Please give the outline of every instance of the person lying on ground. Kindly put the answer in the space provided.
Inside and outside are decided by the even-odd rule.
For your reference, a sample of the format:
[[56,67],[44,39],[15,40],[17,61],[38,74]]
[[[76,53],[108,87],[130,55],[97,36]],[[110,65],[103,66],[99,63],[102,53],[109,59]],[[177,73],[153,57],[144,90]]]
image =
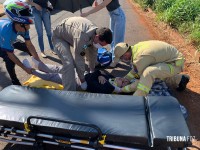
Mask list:
[[[87,92],[98,93],[110,94],[113,93],[129,93],[135,91],[137,86],[138,80],[136,80],[132,83],[130,84],[129,80],[125,78],[118,77],[114,78],[111,78],[102,71],[98,70],[92,73],[89,73],[85,75],[85,79],[88,85],[86,90]],[[32,70],[32,74],[44,80],[51,81],[60,84],[62,84],[62,74],[60,73],[62,68],[62,66],[60,66],[45,64],[36,60],[32,57],[33,67],[32,67],[27,59],[23,60],[23,64],[29,68],[36,68]],[[77,84],[81,84],[80,83],[77,79]],[[131,89],[132,91],[128,90]],[[127,88],[130,87],[132,88]]]

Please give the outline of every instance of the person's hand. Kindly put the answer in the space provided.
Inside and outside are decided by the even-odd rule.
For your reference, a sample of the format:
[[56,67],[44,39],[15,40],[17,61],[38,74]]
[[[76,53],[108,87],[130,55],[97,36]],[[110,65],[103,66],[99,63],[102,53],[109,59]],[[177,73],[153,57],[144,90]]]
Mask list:
[[48,7],[52,9],[53,11],[53,7],[52,4],[48,1],[47,3]]
[[90,14],[87,13],[81,13],[81,17],[86,17]]
[[38,11],[42,11],[42,7],[40,5],[36,4],[35,3],[35,7]]
[[94,7],[98,6],[98,2],[99,1],[95,0],[92,6],[93,7]]
[[82,84],[81,82],[81,86],[80,84],[82,90],[86,90],[87,88],[87,82],[85,80]]
[[107,80],[104,78],[106,77],[100,76],[98,78],[99,83],[104,84]]
[[34,69],[25,67],[24,69],[28,74],[32,74],[32,70]]

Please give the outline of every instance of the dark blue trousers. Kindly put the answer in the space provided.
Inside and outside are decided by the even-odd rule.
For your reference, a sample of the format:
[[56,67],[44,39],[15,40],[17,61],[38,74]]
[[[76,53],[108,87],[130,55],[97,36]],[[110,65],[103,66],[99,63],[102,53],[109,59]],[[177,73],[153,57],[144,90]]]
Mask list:
[[[8,56],[6,51],[2,51],[0,47],[0,57],[2,57],[4,62],[5,62],[5,65],[8,73],[11,79],[12,84],[15,85],[21,85],[16,75],[15,70],[15,64]],[[31,55],[25,43],[26,42],[24,42],[20,40],[16,40],[16,41],[13,45],[14,48],[24,52],[26,52],[30,55]]]

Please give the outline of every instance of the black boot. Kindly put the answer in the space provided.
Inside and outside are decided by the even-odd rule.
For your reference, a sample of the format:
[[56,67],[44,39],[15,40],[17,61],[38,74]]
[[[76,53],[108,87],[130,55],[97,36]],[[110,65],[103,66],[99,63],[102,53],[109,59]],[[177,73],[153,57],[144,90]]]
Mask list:
[[189,82],[190,79],[189,76],[185,75],[183,75],[180,82],[178,88],[177,86],[177,91],[179,91],[180,92],[185,90],[188,82]]

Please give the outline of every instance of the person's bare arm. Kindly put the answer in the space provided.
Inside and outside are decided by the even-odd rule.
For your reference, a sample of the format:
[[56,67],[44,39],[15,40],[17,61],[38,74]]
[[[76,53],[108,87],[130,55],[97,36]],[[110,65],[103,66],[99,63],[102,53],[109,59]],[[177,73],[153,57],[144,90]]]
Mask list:
[[92,9],[87,12],[81,14],[82,17],[87,17],[87,16],[96,12],[102,9],[108,5],[112,0],[104,0],[103,2],[95,7],[92,8],[94,9]]
[[30,40],[26,40],[25,43],[28,49],[31,54],[36,60],[40,61],[40,59],[38,55],[34,46]]
[[32,68],[26,68],[21,62],[15,55],[15,54],[11,52],[7,52],[8,57],[16,64],[29,74],[33,73],[32,72]]

